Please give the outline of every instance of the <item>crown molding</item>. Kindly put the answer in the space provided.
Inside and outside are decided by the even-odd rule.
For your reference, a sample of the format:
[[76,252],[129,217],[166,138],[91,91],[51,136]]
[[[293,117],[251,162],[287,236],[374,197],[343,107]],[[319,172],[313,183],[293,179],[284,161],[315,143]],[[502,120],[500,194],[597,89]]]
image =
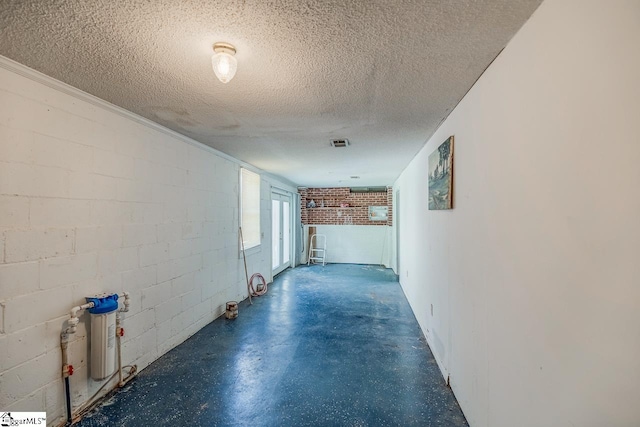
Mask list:
[[296,185],[284,178],[270,174],[248,163],[242,161],[209,146],[170,129],[130,111],[95,96],[24,65],[4,56],[0,55],[0,67],[33,81],[73,97],[77,99],[91,104],[97,107],[118,115],[183,142],[232,162],[240,166],[251,170],[270,179],[289,185],[295,189]]

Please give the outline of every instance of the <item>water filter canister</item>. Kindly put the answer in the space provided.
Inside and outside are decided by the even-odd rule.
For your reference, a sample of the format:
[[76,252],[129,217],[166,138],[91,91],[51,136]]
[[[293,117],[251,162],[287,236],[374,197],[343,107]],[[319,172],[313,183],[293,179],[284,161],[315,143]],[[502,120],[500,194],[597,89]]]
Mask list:
[[94,302],[94,307],[88,310],[91,316],[91,334],[90,338],[91,344],[91,354],[90,363],[91,377],[95,380],[101,380],[106,378],[112,374],[116,368],[116,350],[115,346],[116,334],[116,312],[118,309],[118,294],[109,295],[105,294],[86,298],[87,302]]

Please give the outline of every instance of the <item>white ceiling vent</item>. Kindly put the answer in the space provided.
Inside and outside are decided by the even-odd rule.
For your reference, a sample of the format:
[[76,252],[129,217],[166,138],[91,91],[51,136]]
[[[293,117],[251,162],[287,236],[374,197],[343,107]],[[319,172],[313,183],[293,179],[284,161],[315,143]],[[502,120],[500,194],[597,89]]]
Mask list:
[[346,139],[334,139],[336,140],[331,140],[331,146],[338,148],[346,147],[349,145],[349,141]]

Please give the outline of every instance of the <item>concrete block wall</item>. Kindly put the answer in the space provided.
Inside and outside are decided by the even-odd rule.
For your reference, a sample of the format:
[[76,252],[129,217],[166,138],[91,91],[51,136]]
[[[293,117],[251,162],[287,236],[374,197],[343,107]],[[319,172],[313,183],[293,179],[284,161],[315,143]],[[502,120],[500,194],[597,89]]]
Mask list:
[[[0,311],[0,407],[4,410],[47,411],[49,425],[59,425],[65,411],[59,338],[71,307],[84,302],[84,297],[103,292],[131,292],[132,305],[124,320],[123,362],[143,368],[223,313],[225,301],[246,298],[243,267],[238,250],[238,185],[239,163],[130,114],[0,57]],[[70,345],[70,362],[76,370],[71,378],[73,407],[81,405],[103,384],[88,378],[88,314],[84,314]],[[253,251],[248,260],[250,271],[270,272],[269,242],[263,242],[260,250]],[[263,179],[263,234],[269,236],[269,181]]]

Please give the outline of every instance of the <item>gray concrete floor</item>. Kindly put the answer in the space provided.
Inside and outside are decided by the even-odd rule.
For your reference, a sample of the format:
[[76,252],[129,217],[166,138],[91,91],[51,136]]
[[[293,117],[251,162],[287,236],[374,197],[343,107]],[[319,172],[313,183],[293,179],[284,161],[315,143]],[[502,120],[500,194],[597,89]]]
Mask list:
[[376,266],[335,264],[306,266],[286,271],[276,278],[265,296],[255,298],[252,307],[246,301],[240,304],[238,319],[219,318],[141,372],[136,379],[109,399],[107,403],[87,415],[78,425],[85,426],[402,426],[468,426],[451,390],[446,385],[393,272]]

